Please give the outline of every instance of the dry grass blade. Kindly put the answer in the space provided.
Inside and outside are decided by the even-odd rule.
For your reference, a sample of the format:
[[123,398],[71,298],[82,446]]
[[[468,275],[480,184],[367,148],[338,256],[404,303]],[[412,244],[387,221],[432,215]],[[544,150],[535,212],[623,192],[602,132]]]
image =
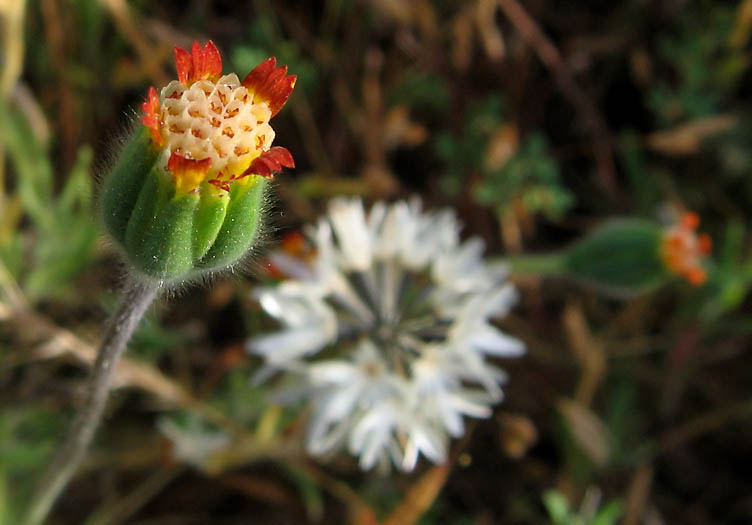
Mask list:
[[589,329],[584,315],[579,307],[570,303],[564,311],[563,322],[569,344],[581,369],[582,373],[574,399],[583,406],[589,406],[597,389],[605,374],[606,368],[606,361],[602,346],[592,335]]
[[648,464],[644,464],[637,468],[630,484],[627,499],[626,512],[624,518],[624,525],[637,525],[641,523],[647,507],[654,471],[652,466]]
[[2,35],[3,61],[3,67],[0,73],[0,94],[5,97],[11,92],[17,81],[23,67],[24,45],[24,15],[26,4],[26,0],[0,0],[0,17],[3,29]]
[[737,116],[725,114],[695,120],[665,131],[656,132],[647,136],[645,140],[648,147],[656,151],[669,155],[689,155],[697,152],[703,140],[733,128],[738,122]]
[[447,480],[448,475],[450,471],[450,465],[446,464],[433,467],[419,478],[419,480],[409,488],[403,500],[390,514],[383,523],[385,525],[406,525],[414,523],[430,508],[439,494]]
[[157,53],[155,53],[151,45],[143,36],[143,32],[139,27],[140,22],[135,19],[130,7],[124,0],[99,0],[102,5],[109,11],[117,28],[135,49],[138,54],[143,70],[147,71],[152,81],[158,85],[165,85],[169,80],[162,69],[160,63],[161,56]]
[[665,432],[659,437],[657,454],[667,453],[703,435],[716,430],[731,421],[749,419],[752,415],[752,400],[745,400],[737,403],[729,404],[718,409],[689,420],[682,424]]
[[279,505],[289,505],[294,503],[294,498],[286,489],[275,483],[264,478],[243,474],[227,474],[217,478],[218,482],[223,485],[239,492],[250,498],[262,501],[268,504]]
[[[45,342],[34,349],[33,355],[39,359],[50,359],[65,356],[71,356],[78,362],[87,366],[92,364],[96,358],[96,350],[95,346],[81,339],[71,332],[55,325],[47,319],[33,312],[14,313],[15,325],[20,328],[33,326],[38,338],[40,330],[45,336]],[[179,385],[152,367],[124,358],[118,365],[116,372],[115,385],[120,386],[133,386],[151,393],[160,399],[172,404],[183,405],[190,404],[194,401],[189,393]]]
[[752,0],[743,0],[738,6],[735,26],[729,38],[730,44],[739,48],[741,48],[745,46],[749,40],[752,29]]
[[490,60],[499,61],[504,58],[506,51],[502,33],[495,21],[497,6],[495,0],[479,0],[476,11],[476,21],[479,34],[485,51]]
[[606,427],[596,414],[578,402],[566,399],[560,399],[557,403],[557,407],[564,420],[569,431],[577,445],[582,451],[595,465],[602,466],[607,462],[610,454],[609,442]]

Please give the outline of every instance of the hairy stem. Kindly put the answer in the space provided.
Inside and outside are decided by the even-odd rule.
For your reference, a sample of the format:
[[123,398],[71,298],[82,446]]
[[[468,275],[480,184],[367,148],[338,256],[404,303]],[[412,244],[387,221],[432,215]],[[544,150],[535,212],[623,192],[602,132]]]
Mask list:
[[75,418],[69,432],[43,476],[28,508],[24,524],[35,525],[42,523],[56,500],[68,483],[83,459],[101,419],[109,392],[115,368],[132,334],[159,291],[159,284],[149,283],[132,283],[126,289],[121,304],[109,321],[88,381],[87,396],[85,402]]

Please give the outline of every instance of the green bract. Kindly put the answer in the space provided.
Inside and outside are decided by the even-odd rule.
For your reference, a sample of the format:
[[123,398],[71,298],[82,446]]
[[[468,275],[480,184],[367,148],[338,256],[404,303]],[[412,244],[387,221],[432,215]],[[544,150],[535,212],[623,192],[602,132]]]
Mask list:
[[220,270],[234,264],[250,250],[258,235],[262,219],[262,208],[267,181],[264,177],[250,175],[247,180],[231,184],[229,191],[218,189],[205,182],[194,191],[182,194],[178,193],[171,173],[165,169],[158,151],[151,142],[146,128],[141,128],[124,148],[111,173],[104,181],[101,199],[101,212],[106,229],[122,250],[128,262],[139,274],[149,279],[170,282],[188,279],[203,273]]

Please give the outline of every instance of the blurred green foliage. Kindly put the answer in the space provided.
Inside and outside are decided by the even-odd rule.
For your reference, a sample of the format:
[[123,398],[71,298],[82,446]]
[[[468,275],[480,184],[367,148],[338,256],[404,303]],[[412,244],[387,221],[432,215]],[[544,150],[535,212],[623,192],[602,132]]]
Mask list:
[[549,515],[552,525],[615,525],[623,515],[624,511],[624,506],[619,500],[611,501],[595,511],[594,515],[588,515],[584,512],[571,509],[568,501],[564,495],[555,490],[549,490],[543,494],[543,502]]
[[9,525],[19,522],[20,516],[24,509],[23,504],[29,494],[31,484],[40,473],[57,443],[57,439],[65,425],[66,414],[47,408],[27,406],[0,410],[0,525]]
[[[425,71],[407,70],[402,77],[390,87],[387,97],[390,106],[405,104],[414,110],[435,118],[443,115],[449,110],[451,99],[450,87],[442,77]],[[437,147],[452,147],[450,146],[441,146],[437,144]],[[448,138],[439,140],[450,140]]]
[[5,232],[0,237],[0,257],[11,273],[21,284],[32,299],[48,298],[64,292],[74,278],[92,262],[98,227],[92,199],[92,181],[90,171],[92,156],[92,150],[84,145],[79,151],[76,162],[61,189],[55,189],[55,173],[47,151],[38,143],[21,114],[0,105],[0,129],[17,175],[16,199],[33,226],[31,242],[15,231],[22,217],[18,214],[15,219],[4,217]]
[[542,213],[552,220],[560,219],[574,204],[574,195],[561,184],[557,163],[548,155],[546,140],[541,134],[534,134],[525,139],[520,148],[500,169],[490,170],[484,179],[474,187],[473,197],[478,204],[495,209],[500,216],[511,206],[515,199],[519,200],[527,211],[534,214]]
[[266,13],[253,18],[248,25],[246,36],[243,43],[234,47],[230,55],[230,62],[233,71],[237,71],[241,78],[269,56],[275,56],[279,64],[288,66],[288,70],[298,76],[295,90],[302,90],[311,95],[315,92],[315,87],[319,81],[317,68],[314,62],[303,54],[303,50],[296,43],[281,38],[279,34],[280,29],[272,17]]
[[505,103],[501,97],[492,95],[470,107],[466,113],[464,126],[459,136],[449,132],[438,133],[435,140],[435,149],[447,168],[441,180],[442,189],[450,195],[457,195],[467,184],[468,177],[475,175],[480,177],[472,189],[472,198],[478,204],[492,209],[501,217],[517,202],[521,203],[527,211],[534,214],[541,213],[554,220],[561,217],[574,203],[574,195],[561,183],[558,165],[548,152],[547,141],[541,133],[534,133],[524,138],[518,148],[513,138],[509,139],[510,144],[501,146],[513,149],[508,158],[496,166],[489,165],[489,142],[494,134],[499,132],[505,124]]
[[710,116],[727,109],[728,103],[748,65],[748,59],[743,48],[732,45],[729,37],[735,21],[736,10],[731,6],[712,4],[697,12],[692,12],[681,21],[676,34],[666,35],[659,39],[659,59],[672,69],[673,79],[661,76],[648,93],[647,102],[662,126],[675,124],[684,120]]

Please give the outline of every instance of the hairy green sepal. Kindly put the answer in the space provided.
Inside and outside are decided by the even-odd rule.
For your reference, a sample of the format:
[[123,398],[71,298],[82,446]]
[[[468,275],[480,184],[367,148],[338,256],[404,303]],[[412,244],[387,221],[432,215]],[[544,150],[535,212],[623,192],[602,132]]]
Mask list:
[[257,237],[262,223],[262,212],[264,195],[267,185],[267,180],[257,176],[255,180],[246,185],[236,184],[231,186],[229,201],[224,219],[213,244],[206,254],[198,262],[198,268],[209,268],[224,267],[232,264],[252,249],[253,244]]
[[196,191],[186,194],[176,194],[172,175],[164,169],[146,131],[141,129],[124,148],[112,172],[104,182],[101,199],[103,221],[107,230],[122,250],[127,260],[137,273],[148,279],[169,282],[176,282],[231,266],[251,250],[257,238],[263,217],[262,210],[267,181],[260,177],[232,184],[229,194],[205,184]]

